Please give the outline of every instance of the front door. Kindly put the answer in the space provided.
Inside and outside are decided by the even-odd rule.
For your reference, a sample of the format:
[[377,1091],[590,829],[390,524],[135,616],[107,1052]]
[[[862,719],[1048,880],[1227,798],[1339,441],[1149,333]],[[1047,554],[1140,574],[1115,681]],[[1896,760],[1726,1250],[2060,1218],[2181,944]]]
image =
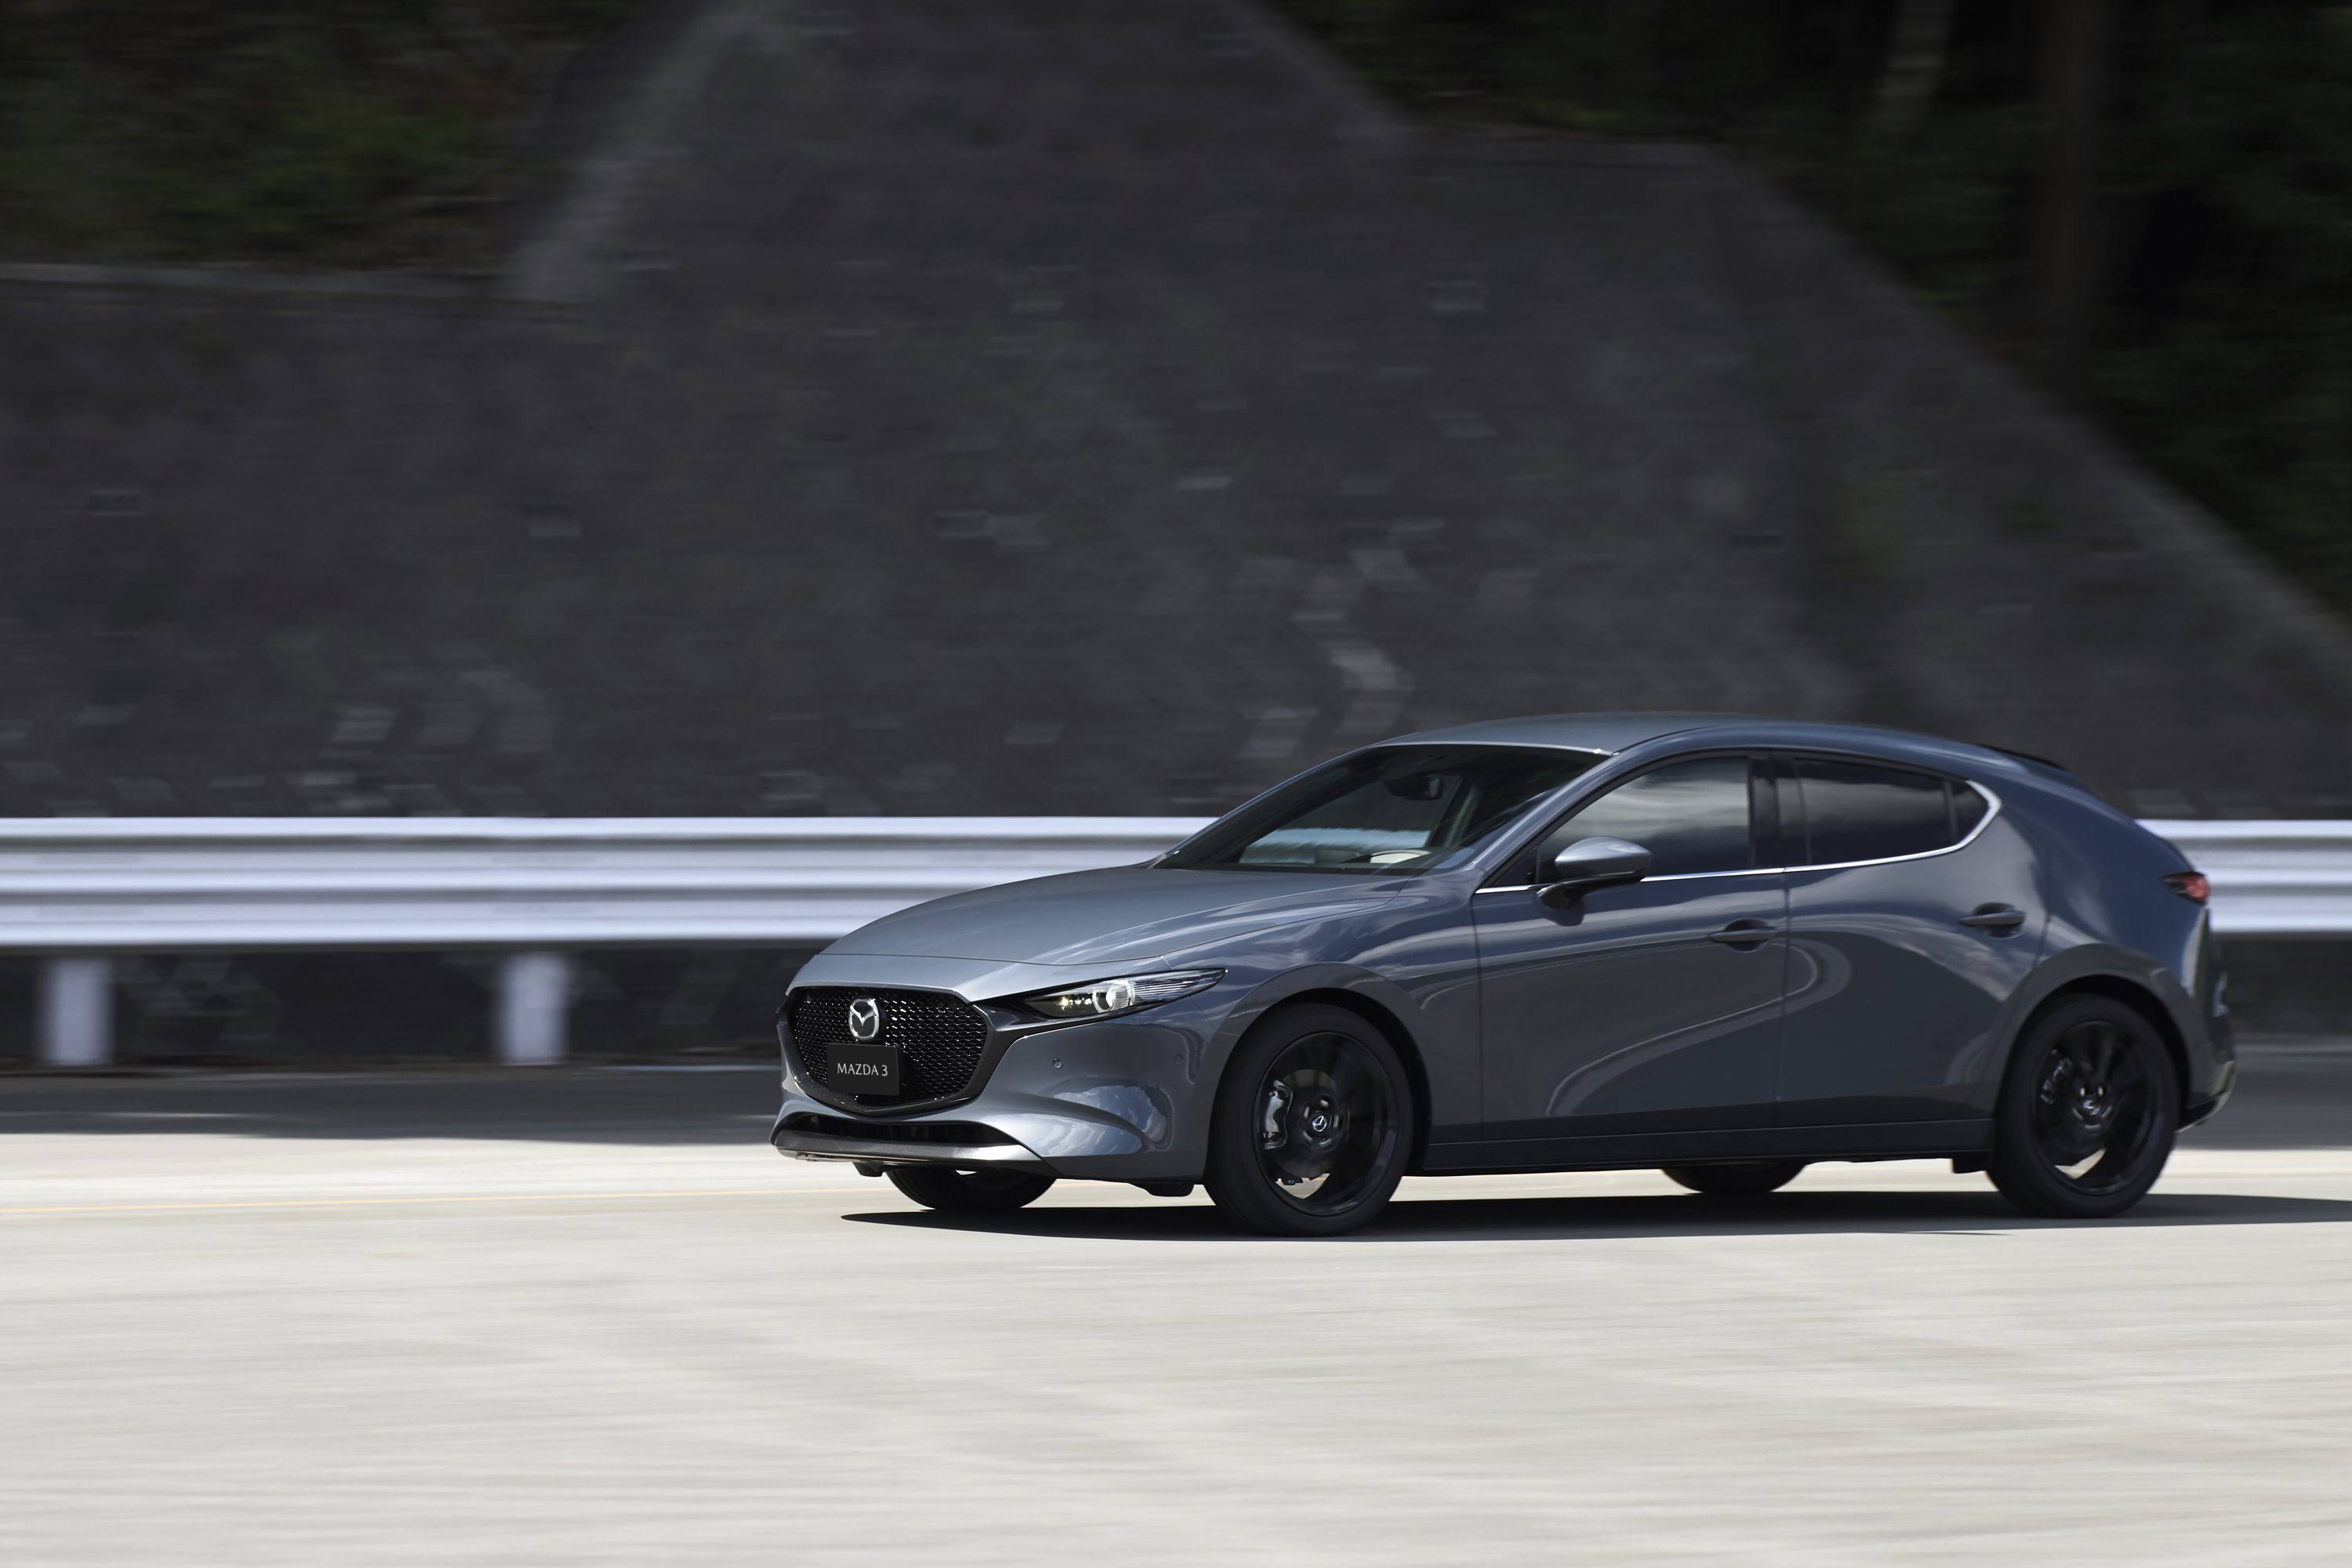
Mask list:
[[[1715,754],[1670,762],[1636,775],[1576,811],[1473,900],[1480,967],[1485,1137],[1515,1140],[1772,1126],[1785,967],[1786,895],[1767,821],[1755,821],[1750,797],[1770,811],[1769,775],[1746,754]],[[1652,872],[1643,882],[1592,890],[1567,910],[1545,905],[1533,883],[1539,855],[1589,836],[1630,839],[1652,851]]]

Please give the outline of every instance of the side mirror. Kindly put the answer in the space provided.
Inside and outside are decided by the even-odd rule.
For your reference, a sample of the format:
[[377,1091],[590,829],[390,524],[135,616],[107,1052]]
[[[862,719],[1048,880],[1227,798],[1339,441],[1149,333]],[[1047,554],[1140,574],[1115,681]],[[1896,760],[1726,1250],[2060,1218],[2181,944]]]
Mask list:
[[1542,901],[1556,908],[1572,906],[1587,891],[1601,887],[1637,881],[1648,874],[1652,856],[1644,847],[1622,839],[1594,837],[1576,841],[1556,852],[1538,869]]

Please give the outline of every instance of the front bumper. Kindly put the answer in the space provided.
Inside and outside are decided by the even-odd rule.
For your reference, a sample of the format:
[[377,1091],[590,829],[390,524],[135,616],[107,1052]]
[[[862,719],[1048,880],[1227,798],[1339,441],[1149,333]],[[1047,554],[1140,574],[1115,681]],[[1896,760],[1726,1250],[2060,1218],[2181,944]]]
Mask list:
[[915,1115],[852,1111],[814,1099],[798,1079],[788,1044],[784,1056],[783,1098],[770,1137],[774,1147],[791,1157],[874,1164],[918,1164],[1028,1169],[1056,1176],[1117,1181],[1198,1179],[1203,1166],[1213,1082],[1208,1047],[1231,1002],[1213,991],[1125,1018],[1027,1031],[1004,1040],[993,1064],[966,1098]]
[[815,1161],[847,1161],[861,1166],[884,1165],[943,1164],[961,1168],[1044,1169],[1044,1163],[1030,1150],[984,1124],[945,1122],[921,1124],[927,1136],[909,1137],[914,1124],[865,1123],[849,1118],[798,1113],[781,1116],[771,1136],[773,1146],[786,1156]]

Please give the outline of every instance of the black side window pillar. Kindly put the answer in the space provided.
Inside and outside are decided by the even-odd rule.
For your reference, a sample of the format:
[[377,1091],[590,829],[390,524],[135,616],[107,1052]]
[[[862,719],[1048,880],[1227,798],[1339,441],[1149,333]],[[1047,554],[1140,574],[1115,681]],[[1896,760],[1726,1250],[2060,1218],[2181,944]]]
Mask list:
[[1778,783],[1779,761],[1772,754],[1759,753],[1750,758],[1750,827],[1754,867],[1762,868],[1784,867],[1790,863],[1782,848],[1782,817]]

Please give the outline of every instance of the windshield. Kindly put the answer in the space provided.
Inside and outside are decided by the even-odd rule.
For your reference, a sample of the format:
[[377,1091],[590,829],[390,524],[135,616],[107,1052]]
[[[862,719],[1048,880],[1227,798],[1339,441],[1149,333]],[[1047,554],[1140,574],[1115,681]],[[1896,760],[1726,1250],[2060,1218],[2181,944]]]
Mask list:
[[1301,777],[1221,820],[1158,862],[1161,867],[1413,875],[1459,861],[1497,833],[1529,805],[1602,760],[1600,753],[1538,748],[1432,745],[1380,748],[1346,758]]

